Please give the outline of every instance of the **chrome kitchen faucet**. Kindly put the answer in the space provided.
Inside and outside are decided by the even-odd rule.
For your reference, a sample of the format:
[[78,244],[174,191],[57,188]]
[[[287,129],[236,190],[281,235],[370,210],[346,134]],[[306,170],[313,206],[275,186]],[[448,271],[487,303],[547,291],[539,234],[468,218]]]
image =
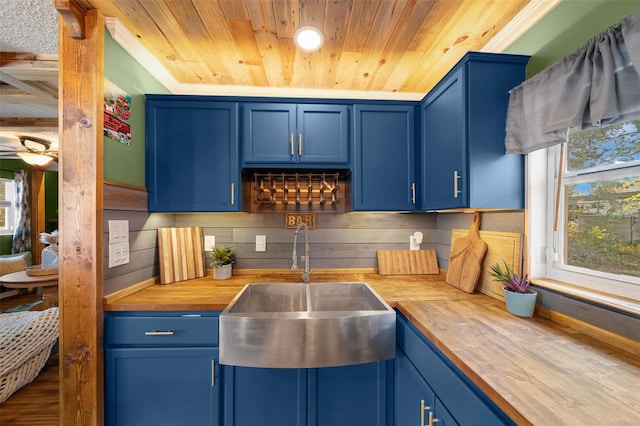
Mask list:
[[309,252],[310,244],[309,246],[308,226],[304,222],[300,222],[297,227],[294,233],[294,238],[292,258],[292,263],[291,270],[298,270],[296,249],[297,245],[297,240],[298,234],[301,228],[304,228],[305,234],[305,248],[304,261],[305,263],[304,272],[302,275],[302,280],[306,283],[310,283],[310,276],[311,272],[309,264]]

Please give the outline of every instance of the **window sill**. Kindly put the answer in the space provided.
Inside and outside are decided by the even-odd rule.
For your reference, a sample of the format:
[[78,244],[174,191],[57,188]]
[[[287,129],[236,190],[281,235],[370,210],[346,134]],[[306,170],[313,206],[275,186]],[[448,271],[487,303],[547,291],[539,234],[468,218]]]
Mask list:
[[594,304],[609,308],[617,311],[626,313],[637,316],[640,315],[640,302],[631,299],[619,297],[563,282],[544,278],[539,278],[535,279],[530,279],[533,285],[543,288]]

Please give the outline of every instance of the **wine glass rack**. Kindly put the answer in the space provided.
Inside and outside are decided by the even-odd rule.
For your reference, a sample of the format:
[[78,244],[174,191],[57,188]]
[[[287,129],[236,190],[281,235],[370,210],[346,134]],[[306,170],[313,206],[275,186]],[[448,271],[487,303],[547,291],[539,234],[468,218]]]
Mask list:
[[338,209],[345,210],[339,205],[344,204],[345,190],[345,184],[339,172],[322,172],[318,173],[300,172],[264,173],[254,172],[251,191],[252,195],[252,201],[258,211],[281,210],[329,211]]

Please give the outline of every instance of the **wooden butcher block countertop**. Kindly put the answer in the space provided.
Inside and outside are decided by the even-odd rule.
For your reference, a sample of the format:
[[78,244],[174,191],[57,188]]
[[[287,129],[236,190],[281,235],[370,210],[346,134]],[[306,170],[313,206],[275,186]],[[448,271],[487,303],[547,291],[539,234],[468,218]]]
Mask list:
[[[537,316],[532,319],[516,317],[506,312],[503,302],[481,294],[468,294],[444,283],[444,275],[417,275],[383,276],[373,273],[313,274],[311,282],[366,282],[392,306],[409,318],[441,351],[518,424],[557,425],[640,425],[640,359],[636,348],[627,352],[584,334]],[[243,274],[224,281],[215,281],[208,277],[164,285],[154,285],[122,298],[105,304],[106,311],[166,310],[223,310],[246,283],[299,282],[300,274]]]

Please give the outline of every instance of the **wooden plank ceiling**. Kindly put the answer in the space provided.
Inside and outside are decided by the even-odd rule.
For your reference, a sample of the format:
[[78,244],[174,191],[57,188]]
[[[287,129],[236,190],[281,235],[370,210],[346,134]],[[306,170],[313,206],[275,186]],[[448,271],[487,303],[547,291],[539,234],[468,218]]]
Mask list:
[[[175,81],[168,87],[178,93],[227,94],[233,93],[249,95],[267,93],[271,96],[300,96],[345,97],[380,98],[421,99],[467,51],[480,50],[516,16],[506,32],[525,30],[526,24],[517,14],[523,10],[539,8],[541,2],[555,4],[558,0],[72,0],[81,10],[99,9],[107,17],[114,17],[162,64]],[[46,113],[40,116],[20,117],[12,115],[0,117],[0,129],[35,135],[43,131],[56,132],[56,119],[58,61],[57,54],[38,54],[26,52],[0,52],[0,94],[4,104],[35,105]],[[309,54],[295,48],[292,37],[298,28],[307,25],[317,27],[324,33],[325,45],[318,51]],[[21,149],[16,136],[0,133],[0,148]],[[38,28],[56,37],[56,28]],[[328,90],[310,95],[307,89]]]
[[[98,8],[107,16],[116,17],[157,58],[179,83],[287,88],[302,88],[427,93],[467,51],[479,50],[527,4],[528,0],[194,0],[83,0],[88,8]],[[295,48],[292,37],[297,28],[308,25],[316,27],[324,32],[325,44],[318,52],[306,53]]]

